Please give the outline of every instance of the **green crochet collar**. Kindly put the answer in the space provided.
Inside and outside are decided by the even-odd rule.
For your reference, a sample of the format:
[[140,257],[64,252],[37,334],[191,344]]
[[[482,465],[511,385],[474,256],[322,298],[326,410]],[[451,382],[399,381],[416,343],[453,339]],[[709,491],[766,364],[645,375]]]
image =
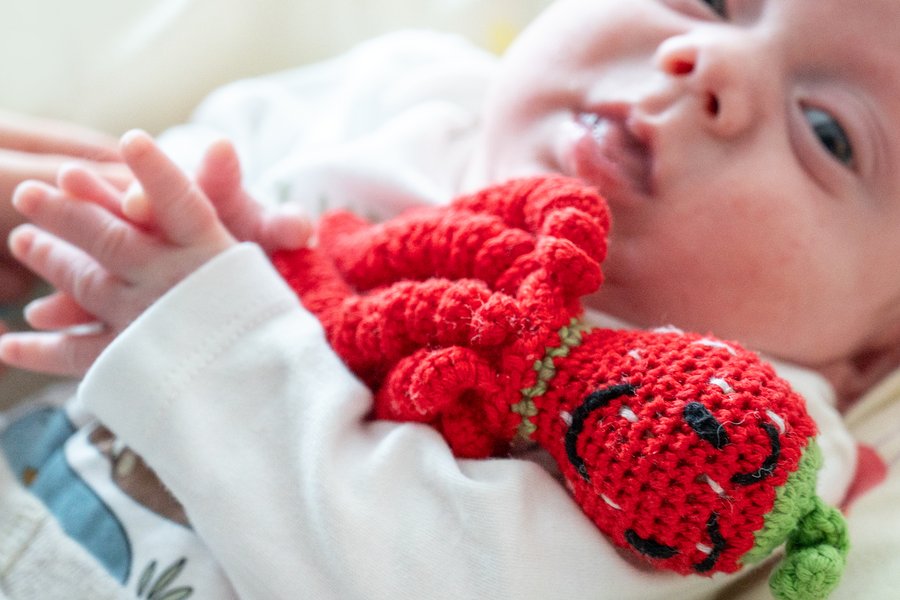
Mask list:
[[521,400],[512,406],[511,411],[523,417],[517,429],[517,438],[521,440],[530,440],[538,426],[530,419],[539,413],[534,400],[545,393],[549,383],[556,374],[555,359],[568,356],[570,351],[581,344],[583,334],[592,329],[577,318],[572,318],[569,324],[559,329],[557,334],[561,343],[557,346],[546,346],[543,358],[534,362],[533,370],[537,372],[537,379],[534,385],[521,390]]

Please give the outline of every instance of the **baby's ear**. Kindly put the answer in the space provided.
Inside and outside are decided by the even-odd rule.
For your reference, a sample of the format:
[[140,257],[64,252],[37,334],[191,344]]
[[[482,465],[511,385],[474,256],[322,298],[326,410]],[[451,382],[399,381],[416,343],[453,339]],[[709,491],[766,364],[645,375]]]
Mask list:
[[900,368],[900,326],[896,329],[898,336],[893,338],[886,336],[878,344],[864,348],[848,359],[840,363],[836,363],[820,370],[835,388],[838,396],[839,407],[847,408],[886,377]]

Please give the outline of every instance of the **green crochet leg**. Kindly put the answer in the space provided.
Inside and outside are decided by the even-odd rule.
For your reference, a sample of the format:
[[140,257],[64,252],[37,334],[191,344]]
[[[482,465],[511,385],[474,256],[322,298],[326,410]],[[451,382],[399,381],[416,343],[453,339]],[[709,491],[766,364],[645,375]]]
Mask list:
[[780,600],[823,600],[836,587],[840,579],[849,547],[849,538],[845,520],[839,511],[825,504],[820,498],[815,497],[813,509],[799,521],[797,529],[791,534],[787,544],[786,556],[779,568],[772,575],[769,582],[773,595]]

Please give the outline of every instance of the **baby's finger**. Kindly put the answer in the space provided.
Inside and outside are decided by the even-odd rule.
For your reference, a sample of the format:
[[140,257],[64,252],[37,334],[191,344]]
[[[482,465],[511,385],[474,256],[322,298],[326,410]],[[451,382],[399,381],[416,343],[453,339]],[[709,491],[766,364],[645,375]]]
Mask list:
[[184,172],[159,148],[148,134],[140,131],[132,131],[123,136],[121,151],[126,161],[139,181],[149,202],[153,223],[171,242],[183,246],[208,239],[209,234],[221,229],[214,209],[206,197]]
[[223,224],[233,236],[240,240],[259,242],[257,238],[264,209],[243,188],[239,157],[232,143],[224,138],[212,143],[207,150],[197,172],[197,184],[210,201]]
[[243,188],[238,154],[230,141],[223,139],[215,142],[208,148],[197,174],[197,183],[213,205],[221,221],[231,234],[242,241],[251,241],[259,244],[267,251],[298,248],[304,246],[311,231],[311,224],[301,213],[283,209],[277,211],[269,210],[261,205]]
[[134,175],[125,163],[95,162],[91,163],[83,163],[85,167],[90,169],[99,175],[110,184],[120,191],[125,191],[134,180]]
[[207,148],[197,173],[197,183],[214,205],[221,219],[227,223],[229,215],[246,213],[245,206],[247,199],[242,187],[242,178],[239,158],[233,145],[228,140],[222,139],[214,142]]
[[124,221],[97,204],[75,200],[64,195],[59,190],[37,182],[26,182],[17,189],[13,199],[14,207],[35,224],[70,244],[82,250],[113,274],[128,279],[143,267],[152,239],[131,224]]
[[61,168],[57,176],[57,185],[64,192],[71,196],[90,201],[95,203],[117,216],[122,217],[121,205],[122,201],[122,192],[114,185],[93,172],[73,163],[68,163]]
[[14,257],[57,289],[69,295],[87,312],[94,314],[99,321],[109,324],[122,322],[121,290],[125,284],[108,272],[98,263],[79,249],[52,235],[27,223],[18,227],[10,234],[9,245]]
[[27,323],[34,329],[47,331],[60,330],[96,322],[96,318],[85,310],[68,294],[61,292],[55,292],[32,301],[24,309],[24,316]]
[[84,160],[73,161],[73,157],[67,156],[44,154],[31,154],[23,152],[0,148],[0,190],[12,190],[18,182],[30,179],[38,180],[50,183],[55,182],[60,168],[67,164],[75,163],[94,171],[117,188],[124,189],[133,180],[133,176],[127,166],[122,163],[95,162]]
[[0,339],[0,361],[18,368],[54,375],[67,376],[83,376],[103,350],[115,338],[111,331],[99,330],[81,334],[66,332],[25,332],[4,334]]
[[125,191],[122,201],[122,211],[125,217],[134,223],[141,224],[150,227],[153,221],[152,210],[148,198],[139,184],[136,182]]
[[263,215],[259,225],[258,243],[268,252],[272,252],[282,249],[295,249],[303,247],[308,241],[312,231],[312,226],[308,218],[298,212],[286,210]]

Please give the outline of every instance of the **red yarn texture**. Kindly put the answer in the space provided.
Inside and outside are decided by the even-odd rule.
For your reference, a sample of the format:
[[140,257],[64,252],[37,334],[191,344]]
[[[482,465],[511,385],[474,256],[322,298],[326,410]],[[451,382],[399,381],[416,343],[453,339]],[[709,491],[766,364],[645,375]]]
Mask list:
[[601,286],[609,218],[604,200],[591,189],[561,176],[516,180],[456,199],[448,206],[416,210],[375,225],[343,211],[326,216],[320,224],[317,248],[275,253],[273,262],[310,311],[318,316],[335,351],[375,392],[374,418],[427,423],[439,430],[458,457],[502,456],[517,437],[527,436],[555,457],[573,495],[587,516],[616,544],[661,567],[686,574],[736,571],[775,502],[776,490],[796,468],[815,427],[799,397],[754,354],[712,338],[673,331],[583,331],[571,321],[582,312],[580,298]]

